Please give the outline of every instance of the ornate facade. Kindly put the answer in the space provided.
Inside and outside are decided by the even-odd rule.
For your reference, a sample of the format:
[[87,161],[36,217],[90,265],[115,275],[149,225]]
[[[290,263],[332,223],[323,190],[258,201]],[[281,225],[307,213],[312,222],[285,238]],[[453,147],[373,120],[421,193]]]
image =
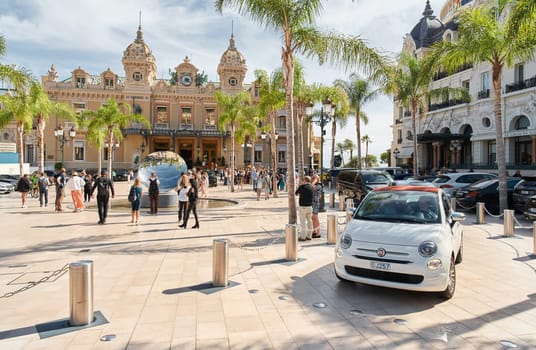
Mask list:
[[[493,112],[493,95],[491,75],[491,68],[488,64],[461,67],[457,73],[449,75],[441,72],[435,75],[431,90],[447,86],[455,88],[467,88],[471,96],[471,101],[455,100],[430,101],[426,113],[417,118],[418,160],[418,168],[425,172],[430,172],[441,168],[460,169],[496,169],[495,130]],[[503,125],[507,166],[510,170],[515,168],[536,169],[536,61],[517,63],[513,69],[504,69],[502,85]],[[454,17],[459,8],[487,4],[490,0],[447,0],[441,10],[441,18],[435,18],[428,0],[422,18],[409,34],[404,37],[403,50],[413,53],[418,56],[423,55],[436,40],[457,40],[457,27]],[[412,166],[413,162],[413,150],[411,138],[411,115],[409,109],[395,101],[393,115],[393,139],[391,147],[391,164]]]
[[[149,46],[144,40],[140,25],[135,39],[124,51],[122,62],[124,69],[124,78],[109,69],[98,75],[91,75],[80,67],[74,70],[69,78],[60,81],[58,73],[52,65],[47,75],[42,77],[42,83],[51,99],[70,104],[78,114],[86,110],[96,110],[112,97],[119,102],[131,104],[133,113],[141,114],[152,124],[149,130],[140,123],[133,123],[123,130],[123,140],[113,146],[113,168],[134,169],[145,155],[157,151],[173,151],[181,155],[190,167],[214,168],[229,165],[231,157],[230,148],[230,132],[217,129],[219,110],[214,98],[214,92],[219,89],[226,93],[235,93],[248,90],[254,102],[258,97],[258,90],[255,83],[245,85],[247,68],[246,61],[235,45],[235,40],[232,34],[228,47],[222,55],[217,70],[220,82],[198,83],[198,69],[187,56],[175,67],[176,79],[172,80],[157,79],[156,61]],[[53,130],[61,128],[67,132],[74,126],[71,122],[51,116],[45,130],[45,168],[50,169],[63,159],[63,166],[69,169],[96,169],[99,157],[98,150],[86,138],[85,130],[77,130],[74,138],[64,133],[65,142],[59,142]],[[269,148],[271,140],[262,140],[260,134],[255,137],[250,137],[242,146],[237,144],[235,156],[236,166],[263,165],[269,168],[270,152]],[[277,168],[286,168],[286,118],[283,112],[276,120],[277,139],[276,148]],[[24,160],[32,165],[37,165],[37,143],[32,132],[24,136]],[[8,128],[3,131],[4,143],[16,138],[14,130]],[[101,155],[104,166],[109,145],[105,145]],[[303,134],[310,135],[309,130]]]

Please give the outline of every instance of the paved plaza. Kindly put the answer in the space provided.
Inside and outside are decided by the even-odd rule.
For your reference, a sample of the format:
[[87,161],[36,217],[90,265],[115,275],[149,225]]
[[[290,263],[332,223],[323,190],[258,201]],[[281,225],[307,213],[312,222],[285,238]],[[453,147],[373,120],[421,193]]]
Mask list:
[[[514,237],[503,237],[502,219],[486,216],[486,224],[476,225],[474,214],[467,213],[464,235],[464,260],[457,268],[457,291],[452,299],[446,301],[431,293],[420,293],[339,282],[333,272],[334,248],[326,242],[326,214],[337,213],[339,231],[343,229],[345,213],[334,208],[320,214],[323,238],[300,243],[297,262],[285,261],[284,231],[288,218],[287,195],[258,201],[251,189],[230,193],[222,185],[209,189],[209,198],[234,199],[238,204],[224,207],[200,209],[200,229],[178,229],[176,210],[163,210],[156,216],[143,212],[140,225],[130,224],[130,209],[117,207],[120,201],[126,201],[127,183],[116,183],[118,193],[106,224],[99,226],[96,210],[55,213],[53,204],[42,208],[36,199],[29,199],[29,208],[21,209],[18,192],[0,196],[0,316],[0,350],[68,349],[72,350],[107,349],[151,350],[176,349],[504,349],[515,346],[519,349],[536,349],[536,260],[534,256],[532,223],[517,216],[518,223]],[[69,274],[65,265],[80,260],[92,260],[94,270],[94,303],[100,322],[86,327],[50,327],[69,318]],[[229,286],[225,289],[212,287],[213,241],[219,238],[229,239]],[[30,288],[35,281],[43,281]]]

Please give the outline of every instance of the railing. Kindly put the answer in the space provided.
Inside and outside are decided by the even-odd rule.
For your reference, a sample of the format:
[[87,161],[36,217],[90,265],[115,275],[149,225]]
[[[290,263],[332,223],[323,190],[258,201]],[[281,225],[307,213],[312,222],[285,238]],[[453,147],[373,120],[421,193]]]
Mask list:
[[478,92],[478,99],[488,98],[490,95],[490,89],[484,89],[486,90],[482,90]]
[[[440,71],[434,74],[433,80],[436,81],[445,78],[452,74],[447,73],[449,72],[444,71]],[[455,74],[464,71],[473,67],[473,65],[471,64],[467,64],[460,66],[453,74]]]
[[440,109],[451,107],[457,105],[468,103],[469,101],[461,99],[455,99],[444,102],[435,104],[430,104],[429,107],[428,111],[434,111]]
[[533,77],[519,82],[518,82],[510,84],[506,84],[505,87],[505,93],[508,93],[525,89],[529,88],[534,87],[536,86],[536,76]]

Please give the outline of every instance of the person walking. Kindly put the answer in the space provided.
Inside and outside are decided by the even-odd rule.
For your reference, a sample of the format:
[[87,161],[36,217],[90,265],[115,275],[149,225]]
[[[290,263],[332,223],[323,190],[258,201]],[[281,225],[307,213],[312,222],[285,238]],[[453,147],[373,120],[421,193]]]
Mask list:
[[84,202],[88,202],[89,204],[92,195],[92,191],[94,184],[94,180],[91,174],[86,174],[84,178],[85,183],[84,188]]
[[19,180],[17,185],[17,189],[21,194],[22,209],[23,208],[27,208],[26,201],[27,196],[32,186],[31,179],[30,181],[30,177],[28,174],[24,174]]
[[314,189],[311,183],[311,179],[309,176],[305,176],[303,181],[295,192],[295,195],[299,195],[299,203],[298,214],[301,227],[298,240],[300,241],[311,240],[313,231],[312,214],[313,199],[314,193]]
[[196,223],[192,228],[199,229],[199,222],[196,208],[198,196],[198,191],[197,182],[194,177],[190,177],[190,186],[189,190],[187,194],[188,198],[188,209],[185,216],[183,224],[178,226],[186,229],[189,217],[191,212],[193,212],[195,219]]
[[150,210],[150,214],[156,215],[158,211],[159,186],[160,182],[155,172],[151,172],[151,174],[148,180],[149,180],[149,190]]
[[112,180],[105,175],[107,174],[106,170],[101,170],[101,176],[94,181],[93,186],[90,192],[90,195],[93,196],[95,190],[97,190],[97,204],[98,210],[99,220],[98,224],[105,224],[107,216],[108,210],[108,206],[111,190],[111,197],[114,198],[115,197],[115,193]]
[[188,205],[188,193],[190,188],[189,185],[189,179],[187,175],[183,174],[180,179],[177,187],[178,201],[178,217],[179,227],[181,227],[181,221],[184,222],[186,216]]
[[312,177],[312,184],[314,191],[313,195],[312,212],[312,217],[313,231],[312,238],[321,238],[320,227],[319,214],[320,202],[320,198],[322,189],[322,185],[320,183],[320,179],[318,175],[314,174]]
[[270,198],[270,194],[272,190],[271,187],[271,180],[268,172],[264,170],[261,185],[261,190],[263,190],[265,194],[265,200],[267,200]]
[[140,222],[140,216],[141,198],[143,193],[143,189],[141,185],[141,181],[139,177],[137,177],[134,181],[134,182],[131,188],[134,188],[135,194],[134,200],[131,203],[131,223],[134,223],[139,224]]
[[56,190],[55,207],[55,211],[64,211],[62,204],[64,196],[64,189],[66,182],[66,177],[65,179],[66,172],[65,168],[61,168],[59,175],[56,177],[55,182]]
[[254,193],[255,192],[257,191],[258,179],[259,177],[255,167],[253,167],[251,173],[252,185]]
[[85,184],[85,181],[79,176],[77,171],[73,171],[69,180],[66,185],[66,188],[70,191],[74,209],[73,208],[73,212],[80,212],[84,209],[83,198],[82,192]]
[[40,176],[38,181],[39,199],[40,203],[40,207],[47,206],[48,206],[48,192],[49,180],[45,173],[41,171]]

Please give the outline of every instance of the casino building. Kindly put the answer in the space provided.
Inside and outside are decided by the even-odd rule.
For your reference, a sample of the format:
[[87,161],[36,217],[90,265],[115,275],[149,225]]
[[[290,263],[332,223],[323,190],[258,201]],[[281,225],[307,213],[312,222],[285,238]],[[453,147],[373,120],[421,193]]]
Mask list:
[[[134,169],[146,154],[158,151],[173,151],[182,156],[189,168],[195,167],[212,169],[216,167],[229,166],[231,158],[231,146],[230,133],[226,130],[222,131],[217,128],[219,111],[213,95],[216,90],[231,94],[241,91],[249,91],[254,102],[258,97],[259,90],[255,83],[246,84],[244,80],[247,72],[246,59],[236,47],[234,36],[230,37],[227,49],[222,53],[217,69],[219,82],[199,82],[198,68],[187,56],[175,68],[176,80],[158,79],[156,61],[150,48],[144,40],[140,24],[134,41],[128,45],[124,51],[122,60],[124,76],[108,69],[95,76],[80,67],[73,70],[70,77],[60,80],[58,73],[52,65],[47,75],[42,77],[42,84],[52,100],[60,101],[72,106],[78,114],[86,110],[96,110],[112,97],[117,101],[131,105],[133,112],[141,114],[149,121],[151,128],[147,128],[140,123],[133,123],[123,130],[123,141],[113,145],[105,145],[101,155],[104,167],[107,159],[107,147],[112,147],[113,169]],[[87,140],[85,130],[76,130],[73,134],[74,123],[51,116],[45,130],[45,169],[51,169],[63,159],[63,166],[68,169],[96,169],[99,156],[97,148]],[[235,160],[237,167],[258,166],[263,165],[270,169],[270,139],[259,135],[247,138],[242,145],[236,144]],[[277,168],[286,169],[286,146],[287,132],[285,115],[283,110],[276,118],[276,152]],[[32,165],[37,165],[37,140],[33,131],[24,135],[24,160]],[[14,128],[2,129],[2,143],[14,142],[17,133]],[[304,133],[305,154],[311,154],[310,146],[313,136],[309,126]],[[59,129],[63,129],[63,138],[56,136]]]
[[[450,75],[445,72],[436,73],[431,90],[447,86],[456,88],[463,87],[469,90],[471,97],[469,101],[449,99],[445,100],[429,101],[427,111],[417,120],[418,160],[418,168],[425,172],[430,172],[443,168],[460,170],[477,169],[496,170],[496,141],[493,108],[493,96],[491,68],[488,64],[460,67],[459,71]],[[502,102],[503,124],[507,169],[536,170],[536,61],[529,62],[517,62],[514,67],[503,71]],[[488,0],[447,0],[441,9],[439,18],[435,16],[428,0],[421,19],[404,38],[403,51],[411,52],[418,56],[423,54],[438,40],[457,40],[457,25],[455,18],[457,11],[466,7],[477,6],[495,2]],[[393,115],[393,139],[391,147],[391,164],[411,167],[413,163],[411,116],[409,109],[395,101]]]

